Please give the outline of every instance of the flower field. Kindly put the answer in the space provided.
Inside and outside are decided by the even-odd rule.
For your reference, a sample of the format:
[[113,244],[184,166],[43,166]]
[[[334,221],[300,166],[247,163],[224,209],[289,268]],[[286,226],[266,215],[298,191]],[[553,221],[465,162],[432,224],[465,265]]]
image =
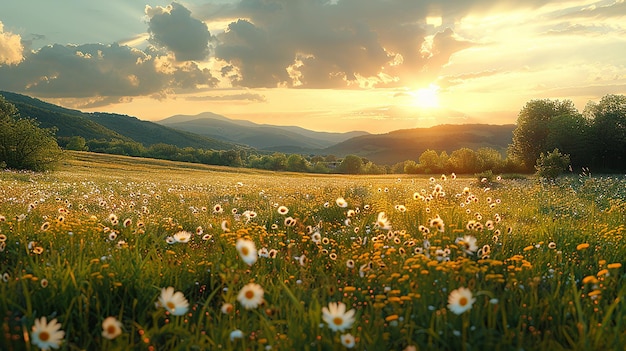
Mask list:
[[575,175],[550,185],[531,179],[505,177],[481,180],[470,177],[327,176],[261,172],[76,152],[57,172],[43,174],[0,172],[0,350],[327,350],[470,350],[490,348],[497,350],[621,350],[626,344],[626,278],[624,262],[626,255],[626,178],[613,176]]

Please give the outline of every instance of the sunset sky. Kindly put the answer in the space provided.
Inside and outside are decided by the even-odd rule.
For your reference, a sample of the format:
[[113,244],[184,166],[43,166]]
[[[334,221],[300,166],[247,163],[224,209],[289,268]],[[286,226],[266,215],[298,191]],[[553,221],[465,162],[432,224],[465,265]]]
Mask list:
[[234,0],[139,1],[25,0],[5,2],[0,13],[0,89],[30,95],[56,104],[89,112],[113,112],[131,115],[146,120],[158,120],[177,114],[219,113],[230,118],[282,125],[296,125],[315,130],[334,131],[365,130],[373,133],[450,123],[514,123],[521,108],[533,98],[571,99],[581,112],[588,101],[597,101],[606,94],[626,94],[626,3],[622,0],[599,1],[371,0]]

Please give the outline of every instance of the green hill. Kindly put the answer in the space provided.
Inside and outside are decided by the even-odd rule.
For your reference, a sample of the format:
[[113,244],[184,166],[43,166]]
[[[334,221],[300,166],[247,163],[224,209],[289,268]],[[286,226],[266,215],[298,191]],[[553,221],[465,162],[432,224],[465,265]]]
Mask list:
[[159,143],[174,145],[181,148],[188,147],[218,150],[225,150],[242,148],[242,146],[171,128],[152,122],[139,120],[138,118],[124,115],[104,113],[86,113],[76,110],[68,109],[20,94],[0,91],[1,95],[9,102],[15,105],[21,116],[36,119],[42,128],[57,128],[56,134],[57,138],[80,136],[87,140],[100,139],[110,140],[115,139],[126,141],[134,141],[147,146]]
[[489,147],[497,150],[504,154],[508,146],[512,141],[512,133],[516,126],[510,125],[465,124],[461,125],[441,125],[428,128],[420,128],[394,131],[386,134],[375,134],[356,137],[322,150],[320,154],[333,154],[341,157],[351,154],[367,158],[377,164],[385,164],[389,165],[408,160],[416,160],[425,150],[432,149],[439,152],[444,151],[450,153],[455,150],[466,147],[474,150],[484,147]]

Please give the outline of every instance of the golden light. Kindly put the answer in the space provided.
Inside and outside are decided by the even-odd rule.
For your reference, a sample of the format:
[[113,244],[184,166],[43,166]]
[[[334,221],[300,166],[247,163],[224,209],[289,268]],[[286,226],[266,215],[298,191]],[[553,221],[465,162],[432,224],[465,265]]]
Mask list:
[[415,99],[414,102],[417,107],[430,109],[439,107],[439,101],[438,94],[439,86],[432,84],[430,84],[428,88],[423,88],[419,89],[413,93]]

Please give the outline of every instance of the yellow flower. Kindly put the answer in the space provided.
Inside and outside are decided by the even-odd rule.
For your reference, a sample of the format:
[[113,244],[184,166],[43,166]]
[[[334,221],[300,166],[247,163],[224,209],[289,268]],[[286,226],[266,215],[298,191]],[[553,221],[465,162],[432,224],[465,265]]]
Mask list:
[[582,250],[589,248],[590,245],[587,243],[584,243],[577,245],[576,249],[579,251]]

